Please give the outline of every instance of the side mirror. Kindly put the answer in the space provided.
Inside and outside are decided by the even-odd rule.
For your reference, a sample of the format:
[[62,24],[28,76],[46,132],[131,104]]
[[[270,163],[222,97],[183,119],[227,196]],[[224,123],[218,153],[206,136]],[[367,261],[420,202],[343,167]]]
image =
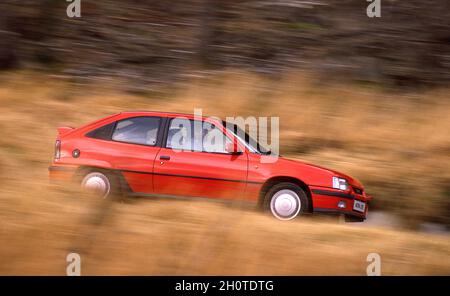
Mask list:
[[230,154],[234,155],[238,155],[242,154],[242,151],[240,151],[238,146],[236,142],[227,142],[225,146],[225,151]]

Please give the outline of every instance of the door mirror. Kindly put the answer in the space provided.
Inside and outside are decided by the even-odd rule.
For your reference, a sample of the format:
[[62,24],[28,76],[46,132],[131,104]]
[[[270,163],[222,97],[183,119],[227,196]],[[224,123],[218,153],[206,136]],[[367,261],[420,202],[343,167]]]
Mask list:
[[236,142],[227,142],[225,146],[225,149],[227,153],[234,155],[238,155],[242,154],[242,151],[240,151],[238,146]]

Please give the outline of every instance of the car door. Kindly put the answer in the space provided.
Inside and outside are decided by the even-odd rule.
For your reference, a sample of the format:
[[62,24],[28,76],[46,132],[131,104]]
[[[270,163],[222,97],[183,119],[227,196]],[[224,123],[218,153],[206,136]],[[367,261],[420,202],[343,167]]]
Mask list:
[[[232,141],[225,133],[221,125],[203,121],[195,121],[184,118],[171,118],[168,123],[167,133],[163,145],[156,158],[154,169],[154,189],[156,194],[167,195],[235,199],[242,198],[246,187],[248,159],[246,153],[236,154],[227,153],[224,148],[226,142]],[[200,125],[199,132],[195,129]]]

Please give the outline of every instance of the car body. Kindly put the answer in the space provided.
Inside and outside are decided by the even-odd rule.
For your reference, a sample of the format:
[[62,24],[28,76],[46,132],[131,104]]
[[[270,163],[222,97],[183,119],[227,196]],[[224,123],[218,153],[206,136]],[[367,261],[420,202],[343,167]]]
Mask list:
[[[248,139],[241,138],[221,120],[185,114],[147,111],[130,111],[109,116],[78,128],[59,127],[53,163],[49,168],[50,180],[75,180],[85,187],[105,197],[114,191],[133,196],[144,196],[195,197],[250,201],[260,205],[279,219],[289,220],[303,213],[325,212],[343,214],[351,220],[361,221],[366,218],[370,198],[359,181],[347,175],[335,171],[299,161],[287,159],[280,156],[273,162],[262,162],[263,153],[248,146]],[[194,124],[199,122],[206,127],[202,141],[208,136],[208,132],[222,133],[227,142],[226,147],[205,151],[203,144],[199,150],[195,148],[195,139],[185,136],[186,130],[179,122]],[[178,145],[193,148],[183,150]]]

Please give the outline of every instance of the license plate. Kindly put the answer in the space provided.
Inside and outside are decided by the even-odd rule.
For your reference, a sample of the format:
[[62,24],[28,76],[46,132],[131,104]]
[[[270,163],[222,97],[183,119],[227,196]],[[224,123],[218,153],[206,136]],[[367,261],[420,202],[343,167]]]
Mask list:
[[364,212],[365,210],[365,206],[367,205],[363,202],[356,200],[354,200],[353,210],[354,209],[356,211],[360,212]]

